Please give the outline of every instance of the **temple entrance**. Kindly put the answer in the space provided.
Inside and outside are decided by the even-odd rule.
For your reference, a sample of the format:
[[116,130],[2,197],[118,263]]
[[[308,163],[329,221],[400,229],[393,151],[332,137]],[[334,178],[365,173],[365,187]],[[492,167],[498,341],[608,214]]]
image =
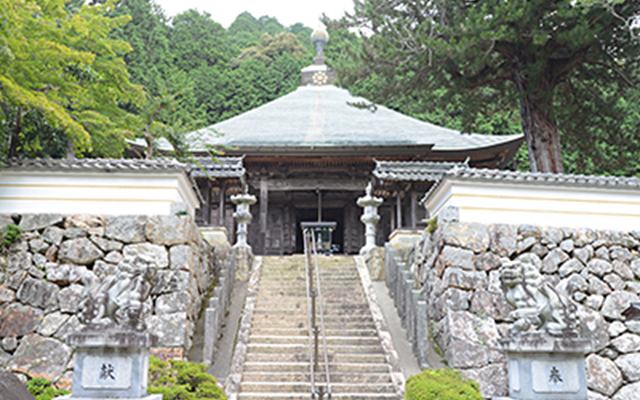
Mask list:
[[[333,252],[336,254],[344,254],[344,210],[341,208],[324,208],[322,211],[322,221],[329,222],[336,222],[337,224],[336,228],[332,235],[332,244],[336,246],[337,251]],[[315,208],[295,208],[296,226],[295,225],[296,242],[296,253],[303,253],[303,246],[301,222],[313,222],[318,221],[318,210]]]

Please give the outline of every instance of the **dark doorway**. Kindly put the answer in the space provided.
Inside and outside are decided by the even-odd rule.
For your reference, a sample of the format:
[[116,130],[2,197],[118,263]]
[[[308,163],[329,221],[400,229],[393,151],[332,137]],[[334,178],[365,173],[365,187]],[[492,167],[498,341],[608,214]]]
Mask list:
[[[328,222],[336,222],[337,224],[336,230],[333,233],[332,242],[339,247],[338,253],[342,254],[344,251],[344,208],[323,208],[323,221]],[[302,231],[300,225],[301,222],[310,222],[317,221],[317,208],[296,208],[296,253],[303,253],[303,248]]]

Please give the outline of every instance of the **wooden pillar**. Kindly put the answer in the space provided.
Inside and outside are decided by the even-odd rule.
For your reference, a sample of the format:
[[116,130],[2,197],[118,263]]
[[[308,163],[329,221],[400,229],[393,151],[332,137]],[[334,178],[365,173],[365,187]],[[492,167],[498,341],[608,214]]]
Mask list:
[[207,179],[204,185],[204,201],[202,213],[203,217],[203,222],[206,226],[210,226],[211,224],[211,181]]
[[402,201],[401,192],[402,191],[398,190],[396,196],[396,215],[397,229],[403,228],[402,227]]
[[318,222],[322,222],[322,191],[318,189],[317,191],[318,201],[317,218]]
[[410,196],[410,200],[411,204],[410,203],[411,221],[411,228],[414,229],[417,227],[417,193],[414,187],[411,188]]
[[218,225],[221,226],[225,226],[225,197],[226,185],[226,181],[223,181],[220,187],[219,200],[219,208]]
[[260,227],[260,254],[266,254],[266,236],[267,228],[268,206],[268,182],[266,178],[261,178],[260,183],[260,219],[259,223]]
[[393,206],[390,205],[389,207],[390,221],[390,231],[392,232],[397,228],[396,223],[395,213],[393,209]]

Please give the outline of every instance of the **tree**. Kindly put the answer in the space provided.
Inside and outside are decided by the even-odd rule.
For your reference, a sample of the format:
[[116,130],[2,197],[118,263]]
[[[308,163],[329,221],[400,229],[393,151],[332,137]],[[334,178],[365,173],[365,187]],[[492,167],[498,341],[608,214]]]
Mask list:
[[110,15],[116,17],[126,15],[130,16],[131,21],[114,32],[118,38],[129,43],[132,49],[129,53],[125,54],[124,59],[133,82],[144,86],[146,92],[150,92],[155,95],[161,90],[159,86],[171,76],[173,61],[169,47],[169,41],[170,27],[162,9],[152,0],[119,0]]
[[256,45],[259,40],[261,33],[261,27],[259,21],[248,12],[243,12],[237,16],[233,23],[229,26],[228,33],[230,40],[237,48],[241,49]]
[[[488,107],[510,109],[519,108],[532,170],[546,172],[563,172],[560,132],[568,142],[588,143],[595,132],[605,141],[625,130],[624,136],[631,135],[636,124],[616,115],[630,88],[635,88],[640,46],[632,35],[630,22],[640,12],[640,2],[631,0],[622,1],[526,0],[431,1],[427,0],[355,0],[355,13],[347,20],[351,25],[360,27],[364,33],[361,47],[352,60],[345,60],[336,67],[345,85],[368,81],[374,92],[374,99],[382,101],[393,97],[414,96],[429,106],[428,98],[434,91],[445,89],[449,94],[441,99],[460,96],[465,131],[473,129],[479,115],[486,115]],[[631,154],[638,150],[635,142]]]
[[310,39],[313,29],[303,25],[303,24],[298,22],[294,24],[287,28],[287,31],[297,36],[299,42],[306,50],[308,54],[315,54],[315,47]]
[[50,130],[63,130],[74,152],[79,153],[91,150],[94,138],[108,141],[110,146],[121,147],[130,118],[126,112],[117,106],[122,102],[139,103],[143,97],[142,88],[131,83],[122,56],[132,49],[127,43],[109,36],[113,30],[126,24],[130,18],[125,16],[112,18],[105,15],[115,2],[109,1],[101,5],[82,5],[75,13],[65,9],[65,0],[0,0],[0,94],[1,132],[5,145],[3,156],[17,156],[18,143],[23,133],[25,118],[42,118],[43,126]]
[[219,64],[223,67],[234,56],[229,45],[226,31],[221,25],[212,20],[210,15],[206,12],[201,14],[195,10],[189,10],[176,16],[172,21],[173,25],[170,35],[170,47],[173,58],[173,65],[180,69],[187,71],[206,66],[214,66]]
[[290,54],[295,58],[303,58],[307,57],[307,51],[300,43],[295,35],[289,32],[280,32],[273,35],[265,32],[256,46],[252,46],[243,50],[237,58],[238,62],[241,62],[252,59],[256,59],[268,65],[273,62],[279,57],[286,53]]

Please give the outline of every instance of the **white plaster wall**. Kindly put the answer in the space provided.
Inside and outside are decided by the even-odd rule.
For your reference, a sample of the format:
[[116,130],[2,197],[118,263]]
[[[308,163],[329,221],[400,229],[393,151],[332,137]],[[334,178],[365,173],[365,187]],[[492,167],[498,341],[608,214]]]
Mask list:
[[529,224],[564,227],[588,227],[596,229],[627,230],[640,229],[640,190],[611,187],[564,187],[557,185],[528,184],[524,182],[511,183],[493,182],[476,182],[457,180],[447,180],[425,201],[430,217],[438,215],[442,209],[450,205],[458,208],[461,222]]
[[145,215],[170,214],[172,202],[184,202],[192,216],[199,203],[189,180],[182,171],[146,172],[62,171],[17,171],[5,170],[0,172],[0,213],[59,213],[68,214],[89,213],[111,215],[141,214]]

